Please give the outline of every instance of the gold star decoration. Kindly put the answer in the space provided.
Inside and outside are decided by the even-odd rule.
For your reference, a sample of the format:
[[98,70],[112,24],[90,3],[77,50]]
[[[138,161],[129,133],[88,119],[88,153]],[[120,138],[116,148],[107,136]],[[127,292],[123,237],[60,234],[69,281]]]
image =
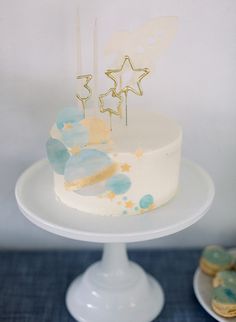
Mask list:
[[125,163],[121,165],[121,171],[124,172],[129,172],[131,167],[129,164]]
[[114,192],[110,191],[109,191],[106,196],[108,196],[106,197],[112,201],[115,197],[116,196]]
[[[126,117],[126,125],[128,124],[127,107],[127,100],[128,92],[130,91],[139,96],[143,96],[143,91],[141,86],[141,82],[144,77],[150,73],[149,69],[147,68],[135,68],[129,56],[127,55],[126,55],[122,64],[120,68],[118,69],[108,69],[105,73],[109,78],[113,80],[115,87],[116,91],[120,94],[124,93],[125,95]],[[124,86],[122,86],[123,82],[123,75],[124,71],[128,71],[128,72],[132,71],[133,77],[135,77],[135,80],[136,81],[132,82],[136,84],[135,88],[131,83]],[[120,80],[120,88],[118,91],[118,77]]]
[[125,205],[126,208],[132,208],[134,205],[134,203],[130,200],[126,202]]
[[[110,130],[112,130],[112,128],[111,119],[112,115],[121,116],[121,111],[122,99],[121,95],[117,94],[114,88],[110,88],[106,93],[102,94],[99,95],[99,104],[100,112],[103,113],[108,112],[110,117]],[[105,107],[105,98],[111,96],[112,98],[116,98],[118,101],[118,103],[115,110],[111,107]]]
[[143,150],[140,148],[135,151],[135,155],[138,159],[142,157],[143,155]]
[[157,206],[153,203],[149,206],[149,210],[152,210],[156,208]]
[[81,75],[77,76],[77,79],[80,80],[84,80],[84,82],[83,87],[88,91],[88,95],[87,96],[83,96],[78,93],[76,95],[77,99],[81,101],[83,107],[84,115],[85,117],[85,109],[87,100],[91,97],[92,93],[92,90],[88,85],[92,78],[92,76],[91,74],[87,74],[85,75]]

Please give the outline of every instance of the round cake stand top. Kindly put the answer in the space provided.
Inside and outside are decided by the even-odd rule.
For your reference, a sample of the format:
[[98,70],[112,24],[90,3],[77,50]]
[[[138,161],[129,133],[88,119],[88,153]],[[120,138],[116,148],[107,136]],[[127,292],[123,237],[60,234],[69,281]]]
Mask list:
[[161,237],[172,234],[184,229],[198,221],[208,210],[214,197],[214,185],[208,174],[200,167],[191,161],[185,160],[182,161],[179,186],[177,194],[168,204],[150,212],[140,215],[106,216],[94,215],[80,212],[66,206],[57,200],[54,192],[53,173],[51,168],[47,160],[40,160],[27,169],[20,177],[17,182],[15,191],[17,202],[22,213],[34,224],[52,233],[73,239],[94,242],[108,243],[111,242],[120,242],[124,243],[131,242],[148,240]]

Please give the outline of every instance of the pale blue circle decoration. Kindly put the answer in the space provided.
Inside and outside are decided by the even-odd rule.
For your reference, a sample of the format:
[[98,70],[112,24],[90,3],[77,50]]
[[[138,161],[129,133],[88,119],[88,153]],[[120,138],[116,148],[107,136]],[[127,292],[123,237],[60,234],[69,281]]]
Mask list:
[[50,138],[49,138],[46,144],[47,155],[48,159],[54,170],[56,172],[59,174],[64,174],[65,165],[68,160],[70,157],[70,155],[63,143],[56,139]]
[[59,112],[57,116],[56,123],[58,129],[62,129],[64,126],[64,124],[68,123],[72,124],[76,123],[80,121],[84,118],[84,113],[82,109],[78,106],[74,107],[67,107],[63,109]]
[[80,151],[80,153],[71,156],[66,165],[65,170],[65,181],[69,182],[98,174],[99,172],[104,170],[113,163],[110,158],[105,152],[94,149],[85,149]]
[[142,209],[146,209],[150,207],[153,204],[154,200],[153,196],[149,194],[145,195],[141,198],[141,199],[139,203],[139,204]]
[[80,146],[78,147],[83,147],[88,143],[89,137],[88,129],[84,126],[81,124],[77,123],[72,126],[72,128],[65,129],[61,130],[61,134],[62,140],[65,145],[70,148]]
[[111,177],[111,178],[107,180],[106,185],[107,190],[111,191],[117,195],[122,194],[126,192],[130,189],[131,183],[130,179],[127,175],[123,174],[118,174]]

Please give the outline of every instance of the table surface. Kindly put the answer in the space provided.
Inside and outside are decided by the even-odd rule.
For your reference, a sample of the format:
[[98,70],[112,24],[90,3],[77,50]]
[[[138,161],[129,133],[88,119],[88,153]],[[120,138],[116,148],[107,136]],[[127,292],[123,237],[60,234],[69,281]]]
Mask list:
[[[72,280],[79,274],[83,273],[90,264],[100,259],[101,255],[101,251],[83,250],[78,251],[9,251],[11,252],[4,251],[0,252],[0,322],[73,322],[74,320],[67,311],[64,300],[66,291]],[[187,250],[133,250],[129,251],[129,255],[130,259],[138,263],[149,273],[159,280],[164,290],[166,298],[165,306],[161,314],[154,322],[210,322],[216,321],[208,315],[201,307],[197,301],[194,294],[192,285],[193,275],[198,263],[201,250],[193,249]]]

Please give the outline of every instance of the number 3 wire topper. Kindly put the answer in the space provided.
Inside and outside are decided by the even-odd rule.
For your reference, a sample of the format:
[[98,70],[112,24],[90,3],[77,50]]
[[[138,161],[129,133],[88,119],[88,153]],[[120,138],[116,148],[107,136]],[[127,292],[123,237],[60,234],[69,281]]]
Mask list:
[[76,96],[79,101],[81,101],[83,109],[84,115],[85,118],[86,103],[87,101],[91,96],[92,94],[92,90],[88,85],[92,78],[92,76],[91,74],[87,74],[85,75],[78,75],[76,78],[79,80],[83,80],[84,82],[82,87],[83,87],[87,90],[88,94],[87,96],[83,96],[83,95],[77,92]]

